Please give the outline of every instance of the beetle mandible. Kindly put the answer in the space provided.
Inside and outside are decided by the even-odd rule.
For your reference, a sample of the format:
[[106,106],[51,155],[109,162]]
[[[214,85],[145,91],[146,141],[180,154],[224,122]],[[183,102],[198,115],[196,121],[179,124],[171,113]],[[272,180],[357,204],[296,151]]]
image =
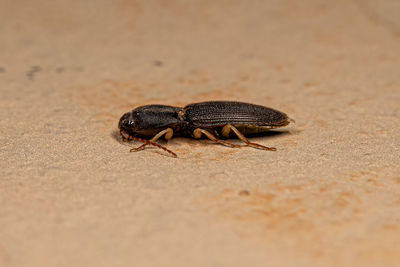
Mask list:
[[[275,147],[268,147],[255,143],[249,141],[245,136],[245,134],[264,132],[270,129],[283,127],[288,125],[292,120],[283,112],[267,107],[248,103],[232,101],[210,101],[206,102],[195,103],[187,105],[184,108],[165,105],[149,105],[141,106],[131,111],[126,113],[120,118],[118,126],[123,140],[134,140],[144,143],[140,146],[129,151],[138,151],[143,149],[148,145],[153,145],[166,151],[175,157],[178,157],[175,153],[156,142],[162,135],[167,140],[171,139],[173,135],[185,135],[193,137],[197,139],[203,135],[215,142],[222,145],[235,148],[246,146],[264,150],[275,151]],[[237,145],[220,139],[219,137],[229,137],[232,133],[245,143],[245,145]]]

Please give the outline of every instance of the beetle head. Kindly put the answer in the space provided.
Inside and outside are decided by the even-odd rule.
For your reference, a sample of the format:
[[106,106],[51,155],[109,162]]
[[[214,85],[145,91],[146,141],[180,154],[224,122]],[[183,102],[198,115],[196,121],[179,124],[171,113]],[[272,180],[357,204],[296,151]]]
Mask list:
[[118,126],[120,130],[120,132],[124,132],[129,134],[131,135],[134,133],[136,124],[136,121],[134,117],[132,112],[127,112],[120,118]]

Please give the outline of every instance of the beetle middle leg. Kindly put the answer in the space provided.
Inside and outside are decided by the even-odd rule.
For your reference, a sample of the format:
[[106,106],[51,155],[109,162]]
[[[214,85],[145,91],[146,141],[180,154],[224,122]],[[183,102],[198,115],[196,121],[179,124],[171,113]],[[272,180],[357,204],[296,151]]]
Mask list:
[[196,128],[193,132],[193,136],[197,139],[201,138],[201,137],[203,134],[211,140],[219,144],[221,144],[225,146],[228,146],[233,148],[237,148],[241,147],[240,145],[236,145],[228,142],[223,141],[214,136],[213,134],[208,131],[204,129],[198,128]]
[[231,130],[236,134],[239,139],[243,141],[246,145],[254,148],[272,151],[276,151],[276,148],[274,147],[268,147],[255,143],[250,142],[237,128],[230,124],[226,124],[222,129],[222,135],[226,137],[228,137]]

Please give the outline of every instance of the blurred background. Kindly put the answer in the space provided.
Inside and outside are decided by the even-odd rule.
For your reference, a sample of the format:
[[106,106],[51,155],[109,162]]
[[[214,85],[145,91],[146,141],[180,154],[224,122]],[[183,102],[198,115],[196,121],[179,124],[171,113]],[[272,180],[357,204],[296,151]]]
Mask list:
[[[48,1],[0,0],[0,266],[281,266],[397,266],[400,261],[400,159],[400,1],[382,0],[297,1],[293,0],[182,0]],[[180,159],[173,159],[154,149],[133,153],[118,141],[117,122],[122,114],[140,105],[155,103],[182,106],[189,103],[208,100],[236,100],[268,106],[281,110],[296,120],[296,124],[284,130],[282,135],[254,138],[255,142],[279,148],[275,153],[242,148],[237,150],[213,145],[207,141],[178,138],[162,143],[179,155]]]

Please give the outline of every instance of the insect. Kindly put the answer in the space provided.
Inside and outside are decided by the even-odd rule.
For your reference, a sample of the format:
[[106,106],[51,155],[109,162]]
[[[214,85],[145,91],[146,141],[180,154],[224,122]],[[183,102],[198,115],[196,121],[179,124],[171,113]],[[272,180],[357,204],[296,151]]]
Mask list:
[[[120,118],[118,126],[122,137],[124,141],[131,140],[135,140],[144,143],[140,146],[129,151],[139,151],[150,145],[163,149],[175,157],[178,157],[175,153],[156,142],[162,135],[167,141],[175,135],[184,135],[193,137],[198,139],[204,136],[217,143],[226,146],[235,148],[246,146],[264,150],[275,151],[275,147],[268,147],[255,143],[249,141],[244,135],[268,131],[269,129],[283,127],[289,124],[292,120],[284,113],[274,109],[258,105],[240,102],[228,101],[210,101],[190,104],[182,108],[165,105],[149,105],[141,106],[131,111],[126,113]],[[242,145],[233,144],[223,140],[231,136],[236,136],[246,144]]]

